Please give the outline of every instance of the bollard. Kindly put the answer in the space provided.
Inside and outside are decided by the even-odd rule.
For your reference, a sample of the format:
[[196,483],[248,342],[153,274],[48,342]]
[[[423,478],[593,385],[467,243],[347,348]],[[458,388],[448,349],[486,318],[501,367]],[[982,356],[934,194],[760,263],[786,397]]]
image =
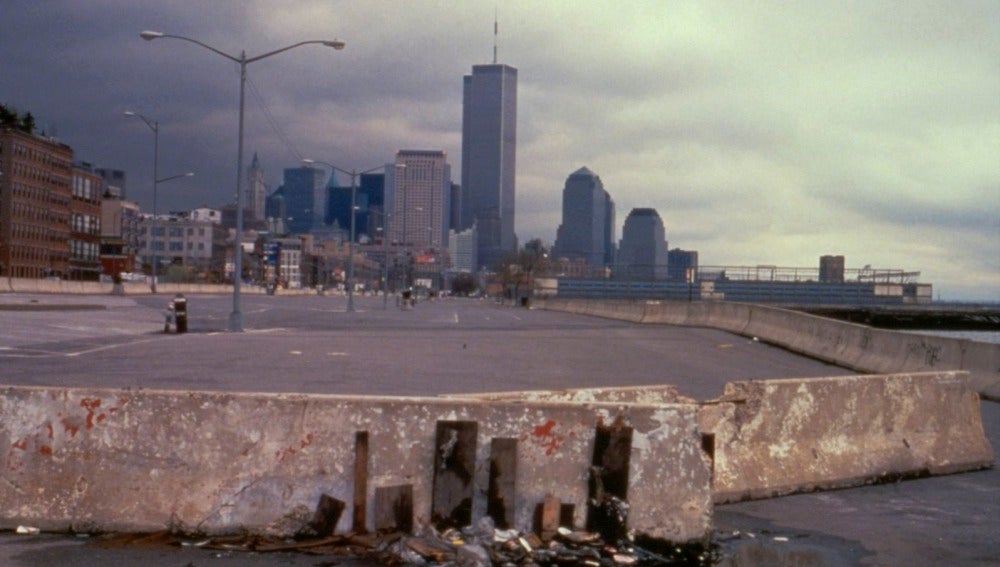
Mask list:
[[173,301],[176,331],[179,334],[187,332],[188,322],[187,305],[187,301],[183,294],[178,293]]

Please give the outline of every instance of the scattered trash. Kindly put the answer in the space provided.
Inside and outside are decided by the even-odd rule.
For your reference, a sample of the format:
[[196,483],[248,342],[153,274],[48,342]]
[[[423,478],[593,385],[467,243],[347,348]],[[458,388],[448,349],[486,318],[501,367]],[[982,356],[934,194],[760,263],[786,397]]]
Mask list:
[[[145,534],[113,534],[96,537],[91,544],[103,548],[141,547],[148,548],[179,547],[195,547],[216,552],[216,557],[231,557],[239,553],[270,553],[291,552],[320,556],[363,559],[381,564],[450,565],[465,567],[532,565],[539,567],[572,566],[612,567],[621,566],[684,565],[707,566],[714,564],[714,552],[699,545],[685,546],[669,546],[660,551],[647,543],[624,540],[613,543],[605,542],[595,533],[560,527],[554,540],[543,542],[537,535],[508,529],[494,529],[492,520],[487,518],[460,530],[450,528],[440,532],[429,525],[419,526],[414,535],[397,532],[362,534],[347,534],[305,538],[278,538],[253,535],[238,535],[192,538],[164,531]],[[38,533],[21,530],[37,529],[20,526],[17,533]]]
[[36,535],[40,533],[40,529],[36,527],[28,526],[23,526],[19,525],[16,529],[16,533],[22,535]]

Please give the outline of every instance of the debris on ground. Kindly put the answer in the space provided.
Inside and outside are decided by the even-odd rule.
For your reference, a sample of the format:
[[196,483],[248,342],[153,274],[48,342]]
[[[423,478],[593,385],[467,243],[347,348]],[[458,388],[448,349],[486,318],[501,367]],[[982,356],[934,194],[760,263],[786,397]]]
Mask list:
[[40,533],[40,529],[36,527],[19,525],[16,529],[16,533],[20,535],[36,535]]
[[184,546],[216,551],[259,553],[287,552],[344,558],[362,558],[388,565],[451,565],[463,567],[519,566],[579,566],[598,567],[676,565],[711,565],[718,559],[713,552],[699,545],[669,546],[638,545],[629,538],[616,542],[606,542],[596,533],[561,527],[551,539],[544,541],[537,535],[509,529],[496,529],[491,519],[487,517],[462,529],[449,528],[441,531],[429,526],[420,526],[413,535],[396,532],[373,534],[358,534],[352,533],[304,539],[288,539],[251,535],[237,535],[195,538],[172,534],[166,531],[149,534],[114,534],[95,538],[93,544],[103,548]]

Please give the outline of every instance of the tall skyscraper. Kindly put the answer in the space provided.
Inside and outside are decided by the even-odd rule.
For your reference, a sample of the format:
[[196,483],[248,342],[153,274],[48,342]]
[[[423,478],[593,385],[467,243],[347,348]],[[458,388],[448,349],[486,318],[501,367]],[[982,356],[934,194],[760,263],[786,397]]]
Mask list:
[[[272,203],[269,207],[268,216],[281,216],[274,219],[285,226],[289,233],[300,234],[307,234],[314,228],[322,227],[326,200],[325,196],[324,173],[321,169],[306,166],[284,169],[284,184],[269,197]],[[284,209],[280,211],[276,199],[280,197]]]
[[476,222],[478,235],[478,262],[480,267],[494,267],[505,253],[516,251],[517,243],[515,232],[515,168],[517,89],[517,69],[503,64],[473,65],[472,74],[465,76],[463,84],[462,197],[461,229],[466,229]]
[[247,182],[245,192],[245,213],[249,216],[251,220],[263,220],[265,217],[265,206],[266,188],[264,178],[264,172],[262,168],[257,154],[255,153],[247,172]]
[[586,167],[582,167],[567,178],[563,192],[562,215],[562,223],[558,228],[556,241],[552,252],[555,257],[573,260],[582,260],[592,267],[602,267],[610,264],[613,247],[614,204],[598,176]]
[[444,151],[402,150],[397,153],[395,163],[398,172],[392,178],[393,185],[391,210],[392,214],[389,234],[392,241],[402,243],[415,250],[432,249],[442,250],[447,247],[450,210],[451,167],[447,162],[447,155]]
[[629,214],[624,224],[621,242],[618,250],[615,276],[622,278],[647,279],[666,279],[668,275],[668,250],[663,223],[656,210],[651,208],[634,208]]
[[[359,175],[358,184],[355,190],[355,240],[380,237],[379,231],[384,225],[383,213],[385,190],[385,173],[367,173]],[[349,184],[345,186],[338,186],[333,175],[328,185],[330,189],[329,198],[325,219],[327,225],[335,225],[341,230],[350,231],[350,215],[352,195],[352,189]]]

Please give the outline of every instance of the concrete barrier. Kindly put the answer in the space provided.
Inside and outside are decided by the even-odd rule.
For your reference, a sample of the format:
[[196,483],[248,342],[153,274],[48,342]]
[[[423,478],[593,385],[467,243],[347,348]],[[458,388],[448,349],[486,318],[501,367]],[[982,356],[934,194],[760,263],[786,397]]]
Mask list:
[[[470,495],[459,506],[470,506],[473,519],[485,514],[491,486],[491,446],[497,439],[516,444],[516,494],[504,501],[518,530],[531,529],[536,505],[551,495],[576,506],[571,514],[577,527],[583,525],[595,447],[595,427],[630,432],[632,443],[625,445],[629,526],[640,534],[673,542],[703,541],[711,532],[710,463],[700,444],[697,406],[684,404],[645,406],[626,404],[499,403],[466,399],[370,398],[304,395],[7,387],[0,390],[0,529],[28,523],[46,530],[102,530],[143,531],[167,528],[210,534],[245,531],[282,535],[295,535],[311,517],[321,494],[327,494],[363,511],[368,531],[378,526],[380,509],[378,499],[404,484],[412,488],[412,524],[429,522],[438,503],[436,472],[459,436],[440,444],[442,425],[475,422],[474,448],[464,445],[468,463],[454,475],[463,476]],[[336,527],[340,534],[355,528],[352,517],[342,517]],[[365,432],[362,474],[356,473],[361,432]]]
[[[723,397],[701,404],[700,425],[704,448],[714,456],[713,492],[716,503],[778,496],[796,492],[848,487],[888,479],[974,470],[992,466],[994,455],[983,429],[977,398],[968,387],[966,373],[937,373],[831,377],[819,379],[770,380],[728,383]],[[676,387],[650,386],[468,394],[454,397],[502,402],[547,401],[582,403],[598,401],[649,404],[695,403],[677,393]]]
[[[643,323],[709,327],[758,338],[763,341],[802,354],[865,373],[888,373],[963,370],[968,372],[970,385],[985,398],[1000,401],[1000,345],[979,343],[966,340],[884,330],[774,307],[726,302],[686,302],[648,301],[632,303],[644,306]],[[617,317],[615,313],[625,311],[617,302],[592,300],[551,298],[536,300],[533,307],[634,321],[634,312],[630,311],[628,317]],[[599,308],[593,304],[605,303],[616,308]]]
[[643,405],[672,404],[682,403],[689,404],[697,404],[696,400],[681,395],[674,385],[646,385],[644,386],[583,388],[558,390],[534,390],[530,391],[453,394],[444,397],[458,399],[474,399],[498,402],[527,401],[537,402],[590,403],[597,402],[626,403]]
[[703,406],[700,427],[714,453],[713,490],[716,503],[771,497],[798,492],[847,487],[891,479],[976,470],[993,466],[994,453],[984,433],[977,395],[968,386],[965,373],[946,372],[936,373],[730,382],[721,398]]

